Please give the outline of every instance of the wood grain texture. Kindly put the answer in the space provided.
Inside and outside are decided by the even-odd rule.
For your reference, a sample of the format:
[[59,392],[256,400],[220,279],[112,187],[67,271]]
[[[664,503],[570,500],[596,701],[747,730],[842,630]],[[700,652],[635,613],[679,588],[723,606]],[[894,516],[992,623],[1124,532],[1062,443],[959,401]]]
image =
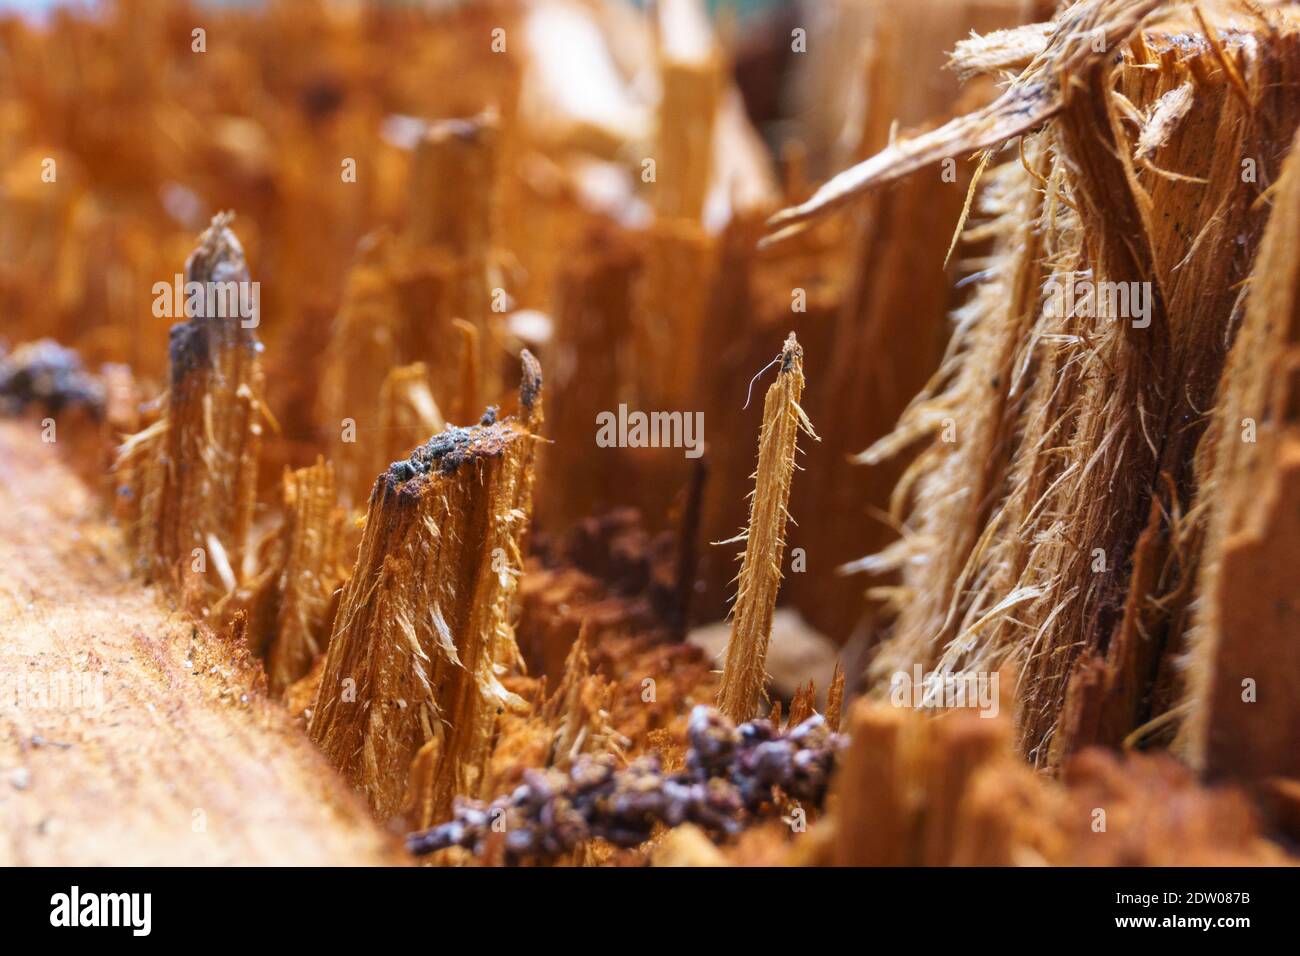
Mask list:
[[[406,859],[395,839],[379,829],[280,706],[266,698],[259,672],[221,636],[164,604],[157,592],[131,579],[119,533],[96,519],[93,498],[31,421],[4,421],[0,434],[0,865],[294,865],[399,864]],[[62,681],[82,693],[48,693]]]

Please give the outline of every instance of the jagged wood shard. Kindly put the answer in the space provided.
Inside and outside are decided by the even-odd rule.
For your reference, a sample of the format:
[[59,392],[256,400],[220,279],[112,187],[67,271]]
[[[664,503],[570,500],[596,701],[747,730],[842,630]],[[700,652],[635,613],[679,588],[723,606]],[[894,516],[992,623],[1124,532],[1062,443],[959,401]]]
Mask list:
[[423,127],[411,161],[409,222],[400,235],[381,228],[360,242],[324,354],[318,413],[327,434],[345,504],[361,508],[376,472],[399,445],[412,425],[434,426],[447,411],[471,415],[505,386],[500,376],[500,337],[493,327],[508,300],[506,290],[490,281],[492,246],[497,234],[497,165],[501,147],[500,121],[492,109],[472,117],[437,120]]
[[381,820],[405,809],[420,826],[446,819],[455,795],[477,797],[488,758],[497,711],[522,703],[500,683],[501,671],[518,663],[509,613],[522,565],[522,543],[530,514],[534,451],[542,415],[540,366],[524,351],[519,417],[497,421],[491,410],[477,426],[448,428],[382,474],[374,484],[355,570],[342,595],[308,732],[328,757],[366,797]]
[[741,537],[746,541],[733,614],[732,630],[727,647],[718,703],[719,709],[733,721],[743,722],[754,716],[764,695],[766,654],[771,632],[773,612],[781,580],[790,487],[795,465],[797,439],[800,429],[817,438],[798,403],[804,386],[802,349],[791,332],[780,355],[777,379],[766,393],[754,492],[748,529]]
[[[844,866],[922,866],[1145,865],[1154,866],[1277,865],[1286,857],[1262,837],[1259,820],[1241,789],[1199,787],[1190,773],[1167,755],[1117,755],[1096,749],[1070,761],[1061,781],[1045,780],[1014,757],[1010,721],[1003,715],[987,719],[968,710],[933,720],[918,712],[860,700],[849,714],[850,741],[838,760],[825,829],[797,853],[797,862]],[[1105,810],[1105,828],[1096,827],[1098,809]]]
[[[172,327],[170,339],[170,379],[160,420],[126,441],[121,457],[129,469],[134,525],[131,532],[139,566],[148,577],[168,581],[179,579],[204,607],[232,594],[243,577],[255,503],[258,460],[262,438],[264,378],[255,318],[227,308],[210,309],[215,302],[255,301],[247,292],[251,279],[240,244],[229,227],[232,215],[217,215],[185,265],[187,320]],[[203,296],[201,307],[190,309],[190,282],[226,297]],[[233,287],[235,299],[224,295]]]
[[653,193],[660,216],[698,221],[703,213],[710,183],[716,116],[723,89],[722,64],[701,0],[665,0],[657,5],[661,93],[657,149],[657,187]]

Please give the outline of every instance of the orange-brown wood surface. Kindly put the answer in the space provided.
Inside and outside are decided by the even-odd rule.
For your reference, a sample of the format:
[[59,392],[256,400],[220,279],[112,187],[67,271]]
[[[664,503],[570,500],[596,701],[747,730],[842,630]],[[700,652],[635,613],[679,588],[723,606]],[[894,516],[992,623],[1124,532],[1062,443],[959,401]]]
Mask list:
[[131,576],[119,534],[96,518],[93,496],[59,458],[57,445],[43,442],[39,422],[29,420],[0,420],[0,691],[0,865],[400,864],[405,859],[395,838],[382,831],[278,703],[268,699],[255,669],[230,651],[229,638],[212,633]]

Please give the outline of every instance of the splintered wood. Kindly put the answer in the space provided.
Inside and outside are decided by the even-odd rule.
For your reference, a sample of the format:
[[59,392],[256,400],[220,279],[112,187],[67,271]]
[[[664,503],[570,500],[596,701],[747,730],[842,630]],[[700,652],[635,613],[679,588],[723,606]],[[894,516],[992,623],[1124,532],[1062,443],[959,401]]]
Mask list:
[[[35,739],[89,740],[77,716],[19,713],[0,750],[70,831],[64,843],[19,788],[0,853],[21,862],[426,862],[436,865],[1227,865],[1286,862],[1300,834],[1300,597],[1300,7],[1247,1],[819,0],[715,20],[704,0],[526,0],[411,5],[305,2],[209,13],[221,46],[195,58],[158,4],[124,0],[101,18],[62,16],[40,29],[0,13],[0,414],[0,600],[0,679],[56,652],[76,674],[121,677],[113,721],[75,769]],[[174,816],[194,802],[229,818],[230,849],[169,839]],[[120,800],[125,836],[87,796]]]
[[271,593],[279,595],[267,655],[267,673],[271,692],[279,694],[305,675],[325,648],[333,592],[346,576],[340,562],[346,513],[338,507],[334,471],[330,464],[318,459],[316,465],[284,474],[284,504],[287,514],[280,535],[282,569]]
[[376,233],[362,243],[325,351],[319,416],[332,436],[331,450],[346,503],[362,508],[374,477],[392,459],[440,428],[444,417],[467,421],[500,389],[499,363],[484,361],[496,339],[488,320],[505,291],[489,286],[489,256],[496,229],[495,202],[500,133],[498,119],[490,111],[478,116],[433,123],[423,130],[411,160],[409,222],[404,234]]
[[[159,421],[127,440],[122,456],[130,475],[127,487],[133,507],[130,534],[136,546],[137,562],[150,580],[184,581],[187,591],[192,586],[201,607],[207,607],[233,595],[243,577],[255,506],[258,462],[263,426],[263,376],[255,316],[233,305],[249,302],[250,276],[242,249],[225,216],[216,217],[185,264],[183,301],[189,319],[172,327],[170,338],[170,380]],[[215,573],[205,574],[209,561]]]
[[714,125],[722,89],[721,58],[702,8],[691,0],[666,0],[657,5],[659,48],[663,91],[659,117],[657,163],[663,164],[663,187],[654,191],[660,216],[698,221],[705,209],[714,138]]
[[990,718],[968,711],[930,720],[914,712],[860,700],[849,717],[850,744],[843,756],[832,813],[796,862],[843,866],[1013,866],[1072,865],[1223,866],[1284,863],[1287,855],[1265,838],[1259,817],[1243,791],[1200,788],[1189,771],[1167,755],[1131,755],[1121,758],[1096,749],[1070,763],[1062,782],[1046,782],[1014,757],[1011,721],[1004,715]]
[[[1027,31],[1007,48],[997,70],[1033,57],[999,100],[984,111],[886,149],[781,221],[795,220],[949,153],[996,147],[1012,135],[1024,136],[1015,152],[983,180],[968,239],[993,243],[993,252],[959,321],[942,373],[903,417],[897,431],[862,456],[870,464],[926,435],[939,435],[895,491],[895,513],[908,529],[903,541],[863,565],[870,570],[901,569],[898,621],[872,668],[878,682],[919,662],[943,673],[990,672],[1013,660],[1018,668],[1019,747],[1036,765],[1053,766],[1088,744],[1118,745],[1169,736],[1181,717],[1210,703],[1198,693],[1181,705],[1176,661],[1197,629],[1195,601],[1207,521],[1221,506],[1215,490],[1230,481],[1198,475],[1197,450],[1209,411],[1231,378],[1224,365],[1241,314],[1242,290],[1277,281],[1278,271],[1261,271],[1255,255],[1271,209],[1261,198],[1277,179],[1300,105],[1286,90],[1300,63],[1295,20],[1286,13],[1229,4],[1208,11],[1213,39],[1184,19],[1143,24],[1156,4],[1078,3],[1061,13],[1050,31]],[[964,68],[989,69],[991,50]],[[1246,589],[1238,607],[1256,607]],[[1294,659],[1279,640],[1280,661]],[[1205,590],[1201,617],[1214,598]]]
[[1192,760],[1212,775],[1256,780],[1300,777],[1300,758],[1296,745],[1297,711],[1294,689],[1300,679],[1300,646],[1295,633],[1300,503],[1300,441],[1297,394],[1300,359],[1300,325],[1297,321],[1300,286],[1300,171],[1294,144],[1271,195],[1273,208],[1256,263],[1245,314],[1229,355],[1199,477],[1210,506],[1205,549],[1198,586],[1201,601],[1190,640],[1186,705],[1191,709],[1184,733]]
[[499,677],[519,657],[508,615],[523,560],[523,541],[530,511],[536,434],[542,420],[540,365],[525,351],[519,397],[521,418],[497,420],[491,410],[477,426],[448,429],[392,466],[374,482],[356,566],[342,595],[308,732],[328,757],[365,795],[381,820],[407,807],[421,826],[444,818],[455,795],[478,796],[498,709],[523,704],[501,684]]
[[755,484],[747,530],[737,540],[745,540],[731,630],[717,703],[722,712],[738,723],[753,718],[765,693],[767,648],[782,571],[791,481],[796,465],[797,439],[800,429],[817,438],[799,403],[804,386],[802,349],[791,332],[780,355],[777,378],[766,394]]

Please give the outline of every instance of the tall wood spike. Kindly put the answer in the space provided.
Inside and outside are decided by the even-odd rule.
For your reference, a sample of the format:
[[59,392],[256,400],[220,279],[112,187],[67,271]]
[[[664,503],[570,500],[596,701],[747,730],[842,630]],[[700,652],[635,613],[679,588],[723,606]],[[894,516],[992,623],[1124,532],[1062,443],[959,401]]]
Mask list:
[[[380,475],[373,489],[355,571],[342,594],[309,732],[334,765],[364,794],[381,820],[405,809],[420,826],[447,818],[454,795],[478,796],[498,710],[523,703],[499,683],[497,669],[515,664],[518,656],[509,614],[522,565],[522,539],[529,520],[534,452],[541,415],[541,370],[534,357],[524,351],[519,418],[497,419],[491,408],[478,426],[448,428]],[[416,755],[421,768],[408,788]]]
[[779,357],[780,370],[765,399],[754,494],[752,498],[748,530],[737,539],[746,541],[718,702],[719,709],[734,721],[743,722],[753,717],[764,694],[766,679],[765,662],[777,594],[780,584],[791,481],[795,467],[796,441],[800,429],[817,438],[799,403],[804,385],[801,348],[791,332]]

